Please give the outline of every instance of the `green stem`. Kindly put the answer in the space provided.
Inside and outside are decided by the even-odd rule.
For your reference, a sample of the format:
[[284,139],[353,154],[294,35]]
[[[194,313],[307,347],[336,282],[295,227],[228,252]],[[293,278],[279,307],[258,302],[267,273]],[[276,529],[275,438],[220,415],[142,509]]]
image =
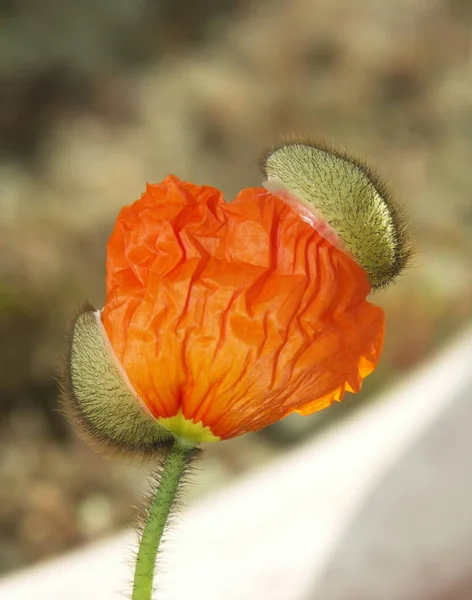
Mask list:
[[176,441],[166,457],[161,474],[158,487],[149,509],[140,541],[136,564],[133,586],[132,600],[151,600],[156,560],[161,539],[165,529],[168,518],[176,497],[182,477],[192,455],[196,452],[195,448],[182,446]]

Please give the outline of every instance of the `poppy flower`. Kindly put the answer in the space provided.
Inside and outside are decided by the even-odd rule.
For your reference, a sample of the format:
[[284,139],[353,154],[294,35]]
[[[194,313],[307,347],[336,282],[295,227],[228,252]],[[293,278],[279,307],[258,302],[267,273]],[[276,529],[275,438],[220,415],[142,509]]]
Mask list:
[[359,392],[363,379],[375,369],[381,353],[384,334],[384,311],[366,300],[372,288],[365,270],[342,248],[304,220],[292,206],[263,188],[245,188],[228,204],[218,189],[183,182],[171,175],[159,184],[148,185],[140,199],[121,210],[107,247],[106,303],[98,318],[115,365],[128,384],[143,416],[189,444],[226,439],[261,429],[294,412],[308,415],[342,399],[346,391]]

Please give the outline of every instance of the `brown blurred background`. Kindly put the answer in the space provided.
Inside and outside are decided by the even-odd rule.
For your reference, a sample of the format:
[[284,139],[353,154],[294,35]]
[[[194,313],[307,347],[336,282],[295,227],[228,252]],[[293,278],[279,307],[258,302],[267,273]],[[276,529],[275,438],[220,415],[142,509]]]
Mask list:
[[3,0],[0,6],[0,574],[59,553],[127,525],[140,498],[145,470],[100,458],[77,438],[58,410],[56,379],[65,330],[72,312],[87,298],[99,308],[104,301],[104,248],[119,208],[138,197],[147,181],[157,182],[170,172],[193,182],[221,187],[229,199],[241,188],[261,183],[256,161],[263,150],[281,134],[300,132],[328,139],[368,160],[387,179],[410,213],[418,250],[415,266],[390,290],[374,297],[387,310],[388,336],[381,367],[367,380],[363,393],[310,418],[292,417],[264,432],[210,448],[195,494],[201,494],[273,456],[369,399],[376,400],[373,393],[427,357],[472,315],[472,4],[467,0],[168,0],[46,0]]

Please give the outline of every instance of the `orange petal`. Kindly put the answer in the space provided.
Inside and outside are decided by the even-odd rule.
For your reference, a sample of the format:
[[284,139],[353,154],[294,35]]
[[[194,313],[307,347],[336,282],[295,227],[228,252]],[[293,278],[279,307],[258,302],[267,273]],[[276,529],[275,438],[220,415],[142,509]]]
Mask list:
[[375,368],[383,345],[384,319],[382,310],[366,301],[370,288],[365,272],[351,259],[302,220],[288,205],[262,188],[244,189],[232,203],[226,205],[219,190],[180,182],[176,177],[168,177],[160,185],[149,185],[140,200],[122,210],[108,245],[107,276],[107,299],[102,318],[107,334],[132,384],[156,418],[170,418],[182,412],[183,417],[208,428],[214,436],[224,439],[260,429],[296,410],[306,415],[342,398],[345,390],[358,391],[364,378]]

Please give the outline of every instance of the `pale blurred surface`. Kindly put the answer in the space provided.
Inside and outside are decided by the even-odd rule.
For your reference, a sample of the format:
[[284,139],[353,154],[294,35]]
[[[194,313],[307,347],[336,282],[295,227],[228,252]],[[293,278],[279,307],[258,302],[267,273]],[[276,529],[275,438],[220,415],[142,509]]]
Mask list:
[[[405,390],[404,401],[419,404],[422,391],[429,399],[431,404],[423,412],[435,412],[435,394],[445,393],[448,399],[447,405],[432,424],[423,424],[424,430],[399,453],[394,464],[384,471],[355,514],[350,525],[339,539],[325,571],[305,600],[351,600],[356,597],[366,600],[466,600],[472,597],[472,483],[467,463],[472,453],[472,438],[469,433],[472,419],[472,376],[467,372],[472,356],[472,329],[469,329],[469,344],[464,344],[452,363],[440,375],[438,367],[418,389]],[[455,369],[461,364],[462,376]],[[376,447],[372,453],[385,451]]]
[[426,357],[472,315],[472,84],[472,10],[468,0],[401,0],[394,2],[365,0],[165,1],[60,3],[50,0],[46,5],[12,0],[0,6],[0,436],[0,573],[19,568],[102,536],[130,522],[144,486],[145,470],[102,459],[75,437],[57,410],[56,376],[64,332],[72,312],[87,298],[98,307],[104,302],[104,247],[119,208],[139,196],[147,180],[155,182],[172,172],[184,179],[220,187],[229,199],[241,188],[261,183],[256,161],[263,150],[281,134],[303,132],[342,145],[370,161],[388,180],[410,213],[419,248],[415,266],[392,289],[373,298],[388,312],[387,342],[380,369],[366,381],[364,393],[311,418],[291,418],[266,432],[211,448],[194,494],[204,494],[259,464],[267,463],[304,435],[314,435],[333,418],[344,415]]

